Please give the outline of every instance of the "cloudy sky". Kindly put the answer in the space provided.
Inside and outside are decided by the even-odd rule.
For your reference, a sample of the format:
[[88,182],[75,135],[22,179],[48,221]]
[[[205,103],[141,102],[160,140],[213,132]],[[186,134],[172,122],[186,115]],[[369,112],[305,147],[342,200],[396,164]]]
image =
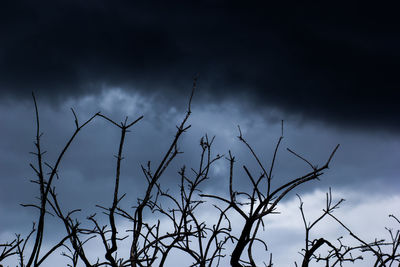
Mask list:
[[[150,159],[156,165],[173,138],[176,126],[184,116],[194,76],[199,77],[192,105],[191,129],[179,143],[183,152],[169,168],[162,182],[173,191],[177,186],[177,172],[182,165],[197,166],[200,150],[198,144],[202,135],[216,136],[213,153],[226,154],[230,148],[238,160],[236,188],[247,188],[248,184],[240,166],[246,164],[256,172],[260,172],[250,154],[237,138],[239,124],[246,138],[266,165],[270,163],[274,146],[280,134],[280,122],[284,119],[284,137],[273,182],[275,186],[307,171],[307,166],[285,150],[289,147],[317,164],[322,165],[336,144],[342,144],[329,169],[320,181],[304,185],[295,192],[303,196],[312,218],[323,208],[323,194],[331,186],[334,195],[348,199],[340,210],[346,222],[372,241],[374,237],[385,237],[384,226],[391,225],[388,213],[400,214],[396,201],[400,196],[400,104],[399,58],[400,36],[397,9],[391,6],[348,3],[344,5],[333,3],[313,4],[281,2],[277,3],[232,1],[148,1],[141,3],[134,1],[5,1],[0,8],[0,237],[4,238],[29,231],[36,212],[18,204],[34,202],[38,192],[36,186],[28,182],[35,177],[28,164],[35,159],[29,152],[34,150],[35,122],[31,92],[35,92],[38,102],[47,161],[52,164],[74,129],[73,107],[82,122],[98,111],[118,121],[145,115],[127,137],[121,188],[127,193],[126,206],[133,204],[143,191],[144,180],[139,167]],[[115,167],[114,156],[118,150],[119,131],[103,120],[96,119],[82,131],[66,155],[60,169],[61,178],[55,183],[65,209],[83,208],[83,218],[97,211],[94,204],[111,205],[112,179]],[[303,243],[302,229],[295,224],[281,222],[301,219],[294,193],[281,205],[282,217],[271,221],[272,235],[268,236],[277,266],[290,266]],[[212,182],[204,185],[204,191],[225,194],[227,189],[228,161],[222,160],[212,169]],[[342,234],[332,222],[332,228],[323,228],[326,234],[335,238]],[[52,242],[57,223],[49,223],[48,242]]]

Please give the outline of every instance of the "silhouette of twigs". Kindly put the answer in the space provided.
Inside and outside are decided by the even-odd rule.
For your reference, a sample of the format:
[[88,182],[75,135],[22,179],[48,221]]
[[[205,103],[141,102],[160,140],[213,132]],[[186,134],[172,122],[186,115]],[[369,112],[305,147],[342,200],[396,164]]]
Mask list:
[[[120,192],[121,167],[123,162],[125,140],[130,129],[141,120],[143,116],[129,122],[127,117],[120,123],[101,113],[97,112],[81,124],[75,111],[71,109],[74,119],[75,129],[52,165],[45,161],[41,143],[40,119],[36,98],[32,94],[35,110],[36,125],[35,148],[34,155],[36,163],[29,164],[37,178],[31,181],[38,186],[39,196],[39,203],[22,204],[26,207],[33,207],[39,211],[39,215],[28,235],[24,239],[19,234],[11,241],[0,244],[0,263],[7,258],[18,257],[18,267],[39,266],[58,250],[64,249],[61,255],[69,259],[69,266],[78,266],[95,267],[102,266],[123,267],[166,266],[170,258],[174,257],[176,252],[182,253],[192,260],[191,266],[208,267],[221,265],[225,257],[232,267],[261,266],[255,254],[255,247],[260,246],[269,251],[268,240],[260,239],[260,232],[266,228],[266,218],[277,213],[277,207],[287,196],[301,185],[320,178],[328,168],[339,146],[335,147],[320,167],[299,153],[287,148],[288,152],[305,163],[311,170],[292,178],[288,182],[280,184],[272,183],[276,163],[284,136],[282,120],[280,135],[272,152],[272,161],[266,165],[251,145],[245,138],[240,127],[238,139],[247,149],[259,168],[258,175],[246,165],[242,166],[243,172],[251,187],[247,190],[237,191],[234,185],[236,177],[235,169],[236,159],[230,150],[227,155],[213,154],[214,137],[210,138],[206,135],[199,140],[201,150],[197,167],[182,167],[178,172],[178,191],[171,191],[163,186],[160,179],[177,156],[183,153],[179,148],[179,143],[183,135],[191,126],[188,122],[192,112],[191,107],[196,84],[195,78],[184,117],[176,127],[175,135],[155,168],[150,161],[145,166],[141,164],[141,170],[145,180],[145,189],[132,210],[123,209],[121,204],[126,194]],[[95,213],[86,217],[90,227],[86,227],[76,218],[79,208],[67,212],[59,201],[54,178],[59,178],[58,170],[66,152],[80,131],[96,118],[102,119],[120,130],[119,146],[116,154],[115,173],[110,207],[96,205],[106,217],[107,225]],[[366,242],[333,213],[343,203],[343,199],[333,203],[331,189],[326,195],[326,205],[319,217],[311,222],[307,221],[301,197],[298,195],[305,234],[304,248],[300,252],[302,256],[301,266],[305,267],[314,262],[322,262],[327,266],[341,266],[345,263],[363,260],[365,254],[371,254],[375,259],[373,266],[393,266],[400,263],[400,230],[387,229],[390,238],[386,241],[382,239],[376,239],[371,242]],[[210,171],[216,162],[224,158],[229,162],[229,174],[227,178],[227,194],[202,192],[202,188],[210,178]],[[347,232],[359,245],[346,245],[341,237],[331,241],[321,237],[313,238],[315,226],[329,218]],[[66,231],[54,245],[44,247],[44,239],[47,234],[46,220],[49,215],[58,219]],[[99,242],[103,250],[102,255],[95,255],[95,260],[86,246],[90,242]],[[129,221],[131,228],[123,234],[117,222],[117,218]],[[263,264],[269,267],[273,266],[272,254],[269,253]],[[243,223],[232,220],[232,213],[243,219]],[[394,215],[388,216],[400,225],[399,219]],[[204,210],[213,215],[204,217]],[[128,247],[120,242],[129,242]]]

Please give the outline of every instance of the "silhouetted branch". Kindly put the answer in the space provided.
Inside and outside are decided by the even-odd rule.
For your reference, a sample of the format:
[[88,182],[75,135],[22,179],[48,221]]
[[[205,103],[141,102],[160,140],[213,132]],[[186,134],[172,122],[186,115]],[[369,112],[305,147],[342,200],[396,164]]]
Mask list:
[[[28,235],[23,239],[19,234],[11,241],[0,244],[0,262],[11,257],[18,257],[20,267],[40,266],[57,250],[64,248],[62,255],[68,258],[71,266],[97,267],[102,266],[122,267],[163,266],[179,251],[192,260],[191,266],[202,267],[220,266],[222,259],[228,256],[231,267],[259,266],[255,248],[259,247],[268,252],[268,240],[260,238],[259,232],[268,228],[266,217],[276,213],[280,203],[299,186],[314,180],[319,180],[329,165],[339,146],[335,147],[320,167],[288,147],[287,151],[311,167],[311,171],[295,176],[285,183],[277,184],[272,182],[279,151],[283,140],[283,120],[281,124],[281,133],[272,152],[271,162],[267,166],[243,135],[240,126],[238,140],[244,144],[257,164],[258,173],[243,164],[242,168],[251,189],[235,190],[236,160],[230,150],[225,158],[229,162],[226,193],[203,193],[202,188],[210,178],[210,171],[215,163],[225,156],[212,154],[214,138],[202,137],[199,143],[201,150],[198,161],[191,167],[184,166],[178,171],[177,182],[179,190],[172,192],[162,186],[161,178],[171,164],[181,152],[178,146],[181,137],[191,126],[187,124],[191,113],[192,98],[198,82],[195,78],[183,120],[176,127],[176,132],[168,148],[154,168],[149,160],[147,165],[141,165],[141,170],[145,179],[146,186],[132,212],[124,209],[120,205],[126,194],[120,194],[121,172],[125,141],[130,128],[141,120],[143,115],[128,123],[128,116],[120,123],[98,112],[81,124],[75,111],[71,108],[75,125],[75,129],[57,156],[53,165],[44,161],[46,151],[42,151],[39,112],[35,96],[32,93],[35,109],[36,129],[34,157],[37,163],[29,164],[37,178],[32,181],[39,189],[39,203],[22,204],[26,207],[32,207],[39,211],[37,221]],[[62,160],[78,133],[97,116],[121,130],[116,161],[111,207],[96,205],[107,218],[107,226],[94,213],[86,218],[91,228],[86,228],[75,218],[80,209],[64,210],[57,196],[54,177],[59,178],[59,170]],[[387,229],[389,240],[377,239],[367,242],[357,235],[339,218],[332,214],[345,200],[333,201],[331,189],[326,193],[326,205],[320,216],[311,222],[307,221],[301,197],[298,195],[300,203],[299,208],[304,226],[305,236],[304,247],[301,251],[303,267],[315,262],[322,262],[326,266],[341,266],[345,263],[362,260],[365,252],[371,254],[375,259],[373,266],[393,266],[400,263],[400,230]],[[323,219],[331,218],[343,228],[359,244],[354,246],[346,245],[341,236],[333,241],[319,236],[312,238],[312,231]],[[43,246],[46,227],[46,219],[49,214],[59,219],[65,230],[65,234],[45,251]],[[90,259],[86,244],[90,242],[101,242],[104,258]],[[117,222],[118,215],[122,220],[128,220],[133,226],[123,236]],[[273,266],[271,252],[262,264],[269,267]],[[127,259],[120,256],[127,246],[129,251]],[[238,215],[243,221],[233,221],[232,213]],[[388,216],[400,225],[400,220],[394,215]],[[123,246],[121,242],[130,237],[130,244]],[[207,211],[207,218],[202,217],[203,211]],[[32,236],[32,245],[27,245]]]

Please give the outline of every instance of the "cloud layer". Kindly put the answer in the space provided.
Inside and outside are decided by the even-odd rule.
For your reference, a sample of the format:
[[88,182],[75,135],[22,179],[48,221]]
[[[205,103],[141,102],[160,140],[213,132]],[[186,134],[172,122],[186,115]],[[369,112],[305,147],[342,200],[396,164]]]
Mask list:
[[179,1],[135,3],[127,1],[113,3],[106,1],[67,1],[61,2],[43,1],[39,3],[23,2],[4,4],[0,12],[3,41],[0,45],[0,92],[4,95],[28,98],[31,91],[38,91],[43,96],[58,100],[98,91],[105,87],[122,87],[141,91],[149,94],[160,93],[165,98],[175,102],[182,97],[182,88],[187,88],[194,73],[200,73],[202,88],[208,100],[218,103],[222,100],[232,98],[250,101],[250,105],[259,110],[272,105],[290,113],[354,127],[377,128],[386,130],[399,129],[398,123],[399,111],[396,100],[400,98],[397,74],[399,70],[398,33],[399,21],[393,7],[362,4],[331,5],[327,3],[314,4],[294,3],[289,7],[283,4],[258,2],[246,5],[238,1],[187,2]]

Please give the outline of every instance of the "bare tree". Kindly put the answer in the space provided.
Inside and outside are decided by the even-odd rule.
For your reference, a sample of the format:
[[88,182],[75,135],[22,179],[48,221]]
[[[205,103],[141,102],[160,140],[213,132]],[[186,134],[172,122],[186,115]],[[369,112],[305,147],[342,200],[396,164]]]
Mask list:
[[[119,123],[98,111],[82,124],[72,108],[75,124],[75,130],[58,155],[53,165],[48,163],[44,159],[41,143],[40,118],[36,99],[33,94],[36,118],[35,158],[37,163],[30,165],[37,177],[33,182],[39,186],[39,203],[24,204],[23,207],[33,207],[38,210],[39,214],[31,230],[24,239],[18,234],[13,240],[1,244],[0,261],[17,255],[18,261],[15,265],[22,267],[39,266],[47,260],[50,255],[60,250],[70,261],[69,266],[83,266],[90,267],[105,266],[120,267],[165,266],[168,259],[178,251],[188,256],[192,262],[191,266],[220,266],[222,258],[228,257],[232,267],[260,266],[254,256],[256,243],[260,244],[268,251],[267,240],[261,239],[259,233],[265,229],[265,218],[277,212],[278,205],[291,192],[301,185],[320,178],[324,171],[328,168],[339,146],[334,147],[320,167],[312,163],[300,154],[290,149],[286,150],[310,167],[310,171],[299,175],[280,185],[273,185],[272,180],[276,160],[284,136],[282,123],[280,136],[272,153],[272,161],[266,165],[243,135],[240,126],[238,139],[248,150],[257,164],[259,170],[250,170],[246,165],[242,165],[243,171],[252,187],[247,191],[237,191],[234,186],[236,157],[229,151],[227,155],[214,154],[212,149],[214,140],[206,135],[199,142],[201,148],[197,167],[182,167],[178,172],[178,193],[171,193],[159,180],[179,154],[183,153],[179,148],[179,143],[183,134],[191,127],[188,123],[191,112],[192,99],[196,86],[195,79],[185,114],[166,152],[162,155],[160,163],[153,167],[150,161],[140,168],[147,184],[143,195],[137,197],[137,202],[133,210],[125,210],[120,204],[126,194],[120,192],[121,167],[124,159],[124,146],[128,131],[144,117],[142,115],[129,123],[128,118]],[[120,130],[119,146],[116,156],[114,186],[110,207],[97,206],[108,221],[104,226],[98,215],[92,214],[87,217],[90,226],[79,221],[75,215],[80,209],[66,211],[58,199],[54,178],[58,178],[58,170],[66,152],[80,131],[95,119],[103,119]],[[388,228],[389,240],[378,239],[368,242],[363,240],[346,226],[341,219],[332,214],[344,200],[333,203],[330,189],[322,214],[314,222],[307,222],[302,200],[299,195],[300,211],[304,223],[305,237],[301,266],[305,267],[314,262],[323,262],[327,266],[341,266],[345,263],[364,259],[362,255],[369,252],[375,259],[374,266],[393,266],[400,263],[400,232]],[[228,185],[226,189],[227,197],[223,194],[208,194],[201,191],[202,185],[210,179],[210,170],[215,162],[225,159],[229,162]],[[359,244],[355,246],[345,245],[340,238],[336,240],[327,240],[321,237],[313,239],[311,233],[316,224],[329,217],[341,226]],[[47,215],[58,218],[65,230],[64,236],[44,252],[43,244],[46,233]],[[90,256],[86,248],[87,242],[100,242],[104,250],[94,261]],[[200,211],[212,203],[216,221],[212,222],[199,216]],[[118,229],[117,218],[130,221],[131,229],[125,233]],[[119,244],[128,238],[130,242],[128,258],[119,257],[127,249]],[[236,214],[243,219],[243,224],[230,221],[230,214]],[[264,263],[264,266],[273,267],[272,253]],[[161,222],[169,224],[170,228],[165,230]],[[396,215],[389,216],[400,224]],[[328,249],[321,252],[322,246]],[[28,243],[32,244],[27,251]],[[45,168],[50,170],[47,174]]]

